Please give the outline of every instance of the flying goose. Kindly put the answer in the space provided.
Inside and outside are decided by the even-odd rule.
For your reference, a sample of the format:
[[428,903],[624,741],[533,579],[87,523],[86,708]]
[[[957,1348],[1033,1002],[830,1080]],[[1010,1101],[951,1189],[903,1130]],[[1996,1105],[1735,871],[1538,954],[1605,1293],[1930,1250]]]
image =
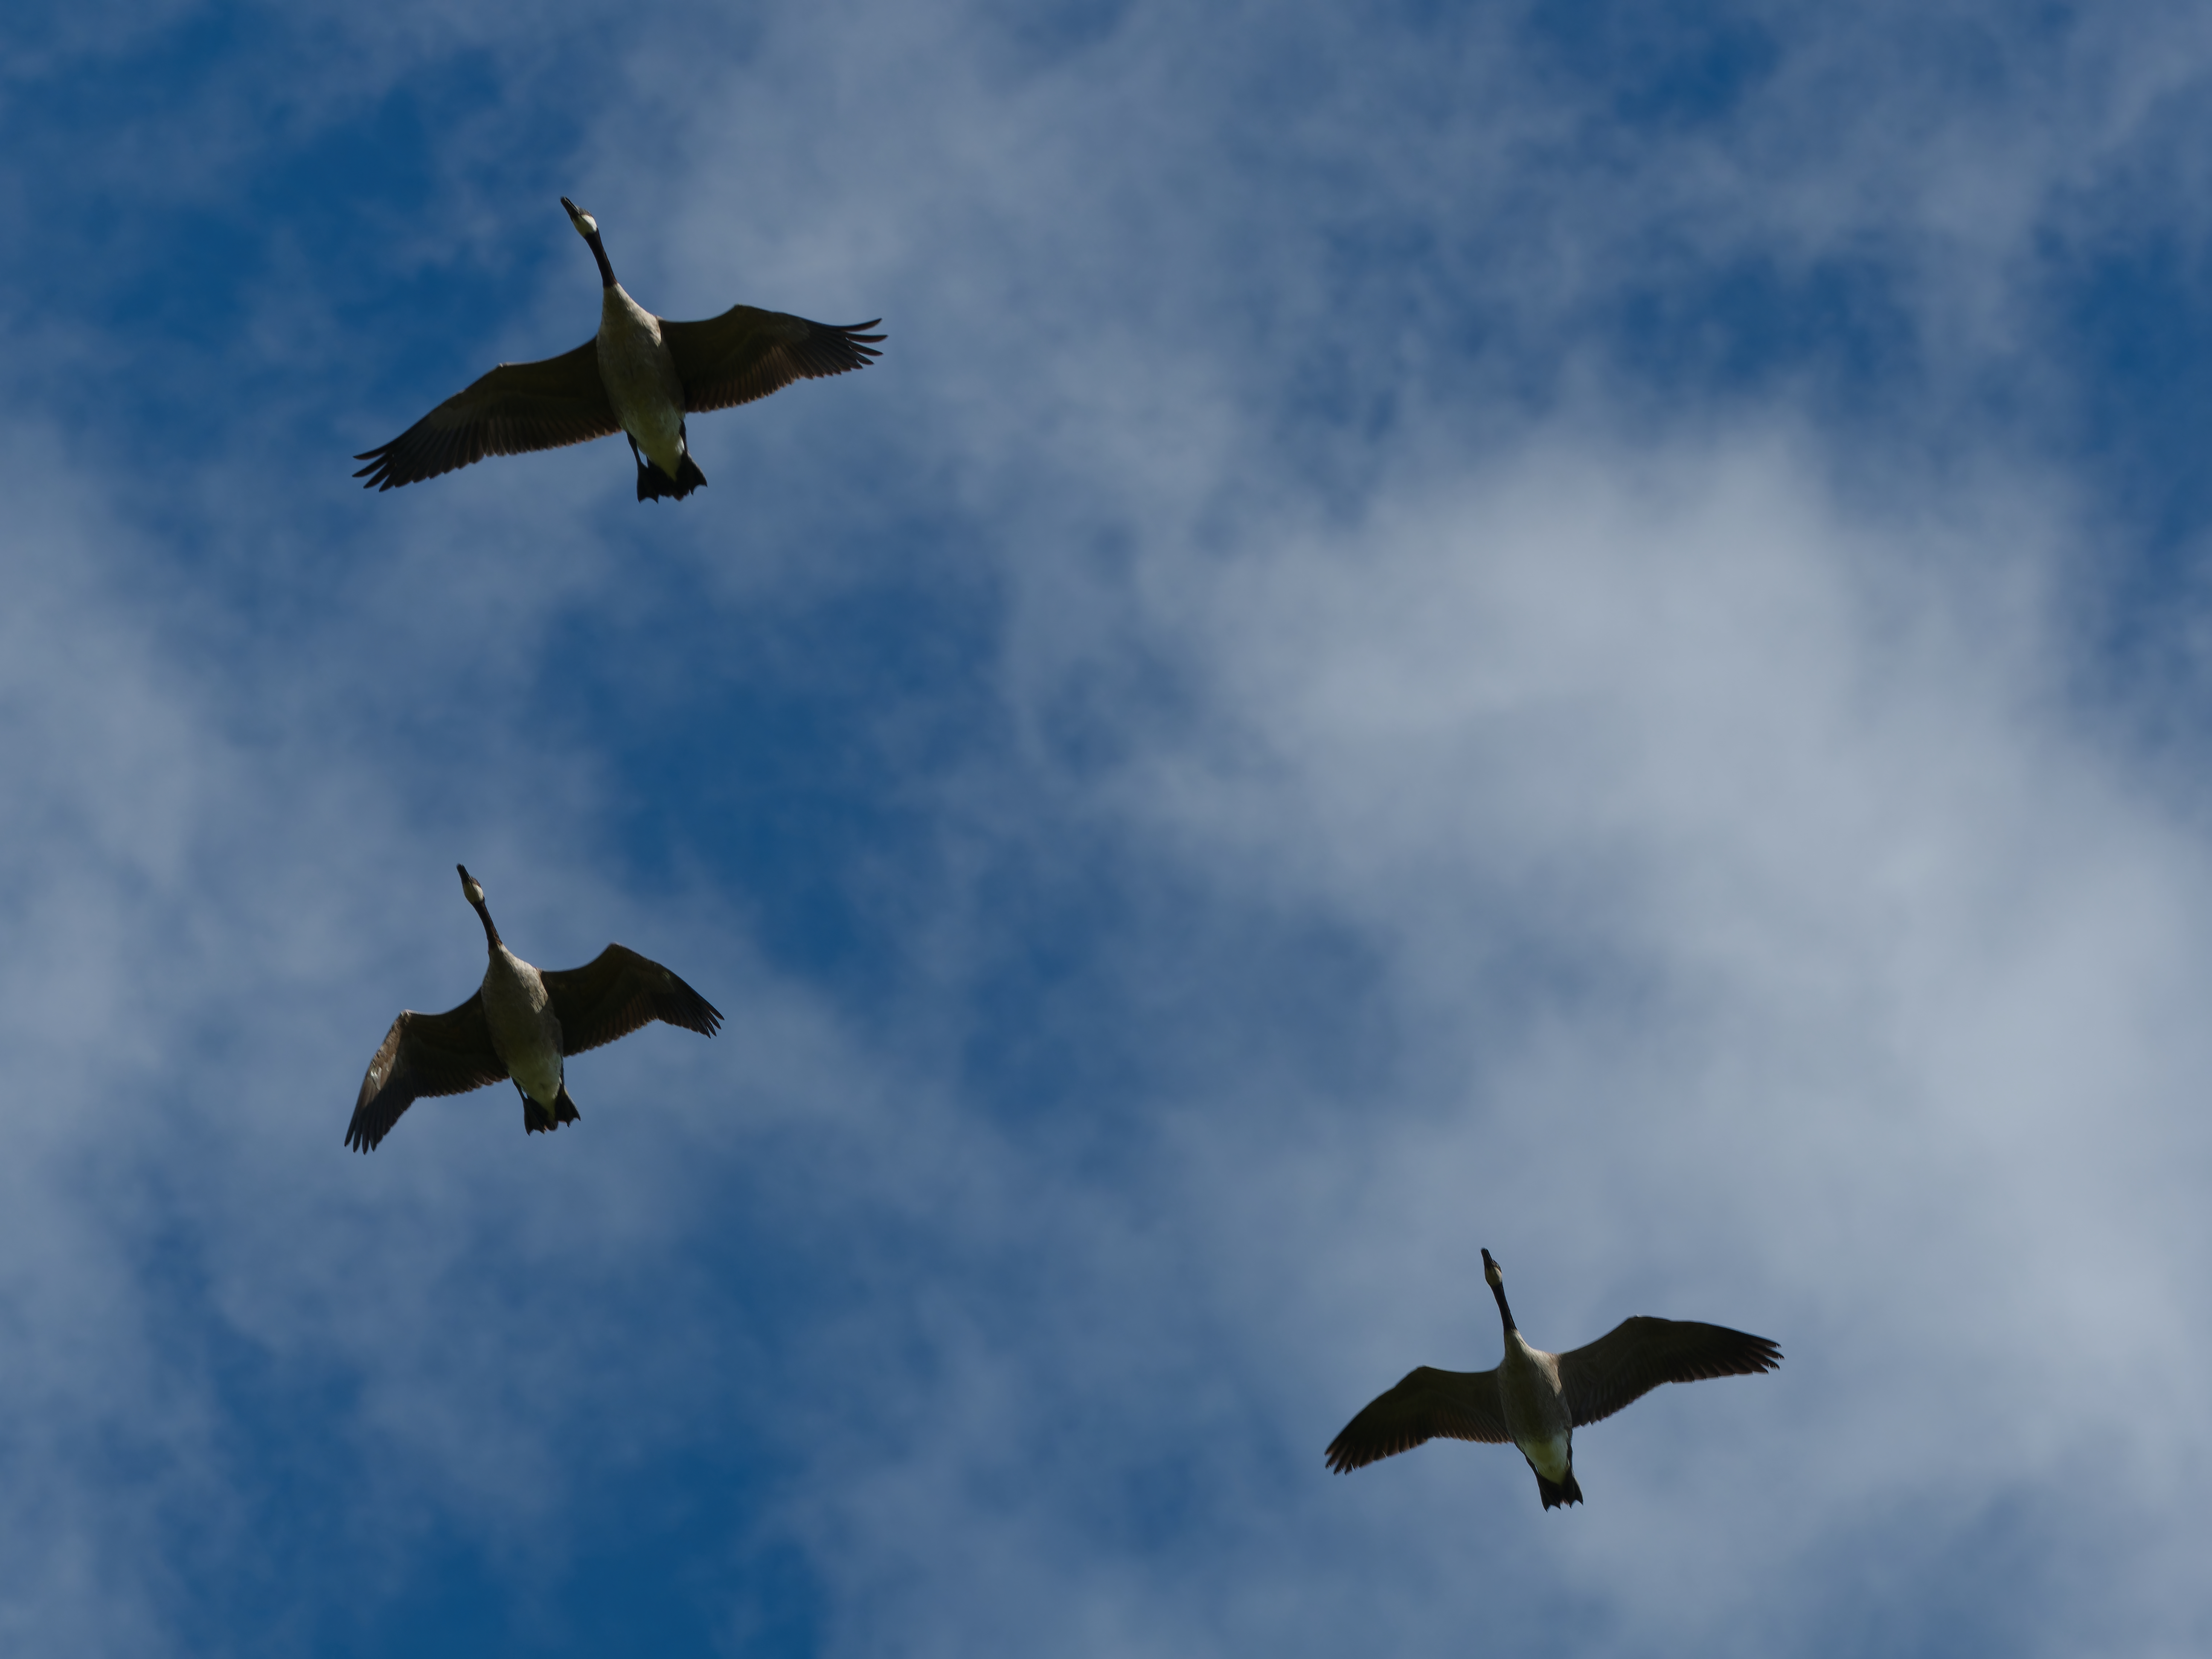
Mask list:
[[363,1078],[345,1145],[365,1153],[374,1149],[415,1098],[461,1093],[511,1077],[522,1097],[526,1132],[550,1131],[580,1116],[565,1085],[564,1058],[610,1042],[657,1018],[712,1037],[720,1024],[720,1012],[668,969],[614,943],[585,967],[544,973],[507,949],[489,913],[483,887],[457,864],[465,895],[484,926],[489,961],[480,989],[465,1003],[441,1015],[404,1011],[394,1021]]
[[381,491],[438,476],[486,457],[561,447],[623,431],[637,461],[637,499],[682,498],[707,482],[688,450],[685,416],[763,398],[799,378],[825,377],[866,367],[884,335],[861,332],[880,321],[834,326],[741,305],[707,321],[678,322],[659,319],[636,304],[615,278],[595,219],[563,196],[561,203],[596,258],[603,283],[602,319],[596,337],[556,358],[500,366],[441,404],[395,440],[355,458],[371,463],[354,475]]
[[1572,1431],[1610,1416],[1660,1384],[1772,1370],[1784,1356],[1767,1339],[1705,1323],[1632,1316],[1595,1343],[1558,1355],[1534,1349],[1517,1331],[1504,1294],[1501,1269],[1484,1248],[1485,1276],[1495,1297],[1504,1327],[1504,1356],[1498,1368],[1479,1374],[1419,1367],[1358,1413],[1326,1450],[1327,1463],[1334,1472],[1347,1473],[1440,1436],[1475,1442],[1516,1444],[1533,1468],[1544,1509],[1583,1501],[1572,1465]]

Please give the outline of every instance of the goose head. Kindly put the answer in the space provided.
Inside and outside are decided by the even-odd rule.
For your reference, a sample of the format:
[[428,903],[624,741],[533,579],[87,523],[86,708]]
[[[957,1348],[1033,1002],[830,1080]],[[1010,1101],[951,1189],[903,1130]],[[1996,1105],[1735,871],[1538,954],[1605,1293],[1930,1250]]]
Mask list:
[[1481,1252],[1484,1263],[1484,1276],[1492,1291],[1499,1312],[1504,1328],[1510,1334],[1516,1329],[1504,1287],[1503,1274],[1500,1267],[1486,1248]]
[[569,198],[563,197],[561,203],[570,216],[572,224],[590,248],[599,266],[605,289],[611,290],[617,289],[617,283],[600,236],[599,226],[594,217],[579,209]]
[[461,880],[465,896],[477,914],[485,931],[488,945],[495,953],[503,945],[485,902],[484,890],[480,884],[468,873],[464,865],[456,865]]

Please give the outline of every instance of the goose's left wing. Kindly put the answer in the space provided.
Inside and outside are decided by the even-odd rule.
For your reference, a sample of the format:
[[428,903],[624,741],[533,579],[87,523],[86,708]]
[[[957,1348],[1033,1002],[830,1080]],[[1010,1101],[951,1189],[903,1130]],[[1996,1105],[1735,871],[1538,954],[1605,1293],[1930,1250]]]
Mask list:
[[1768,1339],[1707,1323],[1634,1316],[1595,1342],[1557,1356],[1559,1377],[1575,1427],[1601,1420],[1661,1384],[1769,1371],[1778,1367],[1784,1355]]
[[847,325],[823,325],[793,315],[740,305],[713,319],[690,322],[661,321],[662,337],[684,389],[686,412],[702,412],[730,407],[764,398],[799,379],[825,377],[859,369],[881,354],[875,349],[887,336],[866,332],[881,319]]
[[710,1036],[718,1030],[722,1017],[702,996],[665,967],[619,945],[611,943],[595,960],[578,969],[542,972],[541,976],[562,1028],[563,1054],[572,1055],[611,1042],[656,1019]]

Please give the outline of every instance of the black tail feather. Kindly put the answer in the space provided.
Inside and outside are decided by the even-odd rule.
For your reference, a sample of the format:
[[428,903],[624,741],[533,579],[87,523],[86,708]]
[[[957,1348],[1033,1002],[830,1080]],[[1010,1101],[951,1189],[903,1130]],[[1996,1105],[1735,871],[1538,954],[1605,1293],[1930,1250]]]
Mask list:
[[532,1133],[556,1130],[562,1124],[579,1121],[580,1115],[568,1091],[564,1080],[550,1111],[522,1092],[518,1083],[518,1092],[522,1093],[526,1132]]
[[637,499],[641,501],[667,497],[681,501],[695,489],[707,484],[702,473],[688,453],[683,458],[677,477],[672,480],[656,465],[648,460],[640,459],[637,483]]
[[1536,1477],[1544,1509],[1583,1503],[1583,1496],[1570,1461],[1563,1483],[1554,1483],[1537,1471]]

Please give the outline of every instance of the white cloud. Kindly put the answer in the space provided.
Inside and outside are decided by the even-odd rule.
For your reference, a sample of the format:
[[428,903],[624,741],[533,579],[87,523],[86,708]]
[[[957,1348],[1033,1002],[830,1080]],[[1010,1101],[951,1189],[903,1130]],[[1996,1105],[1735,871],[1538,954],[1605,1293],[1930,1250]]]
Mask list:
[[[1973,426],[1901,464],[2022,338],[2021,269],[2099,167],[2148,168],[2203,58],[2185,15],[2142,7],[1984,96],[1899,70],[1868,32],[1804,27],[1737,126],[1593,157],[1604,107],[1534,77],[1495,19],[1439,44],[1317,16],[1195,21],[1142,6],[1061,51],[977,20],[855,9],[781,15],[707,53],[651,28],[595,84],[580,182],[635,291],[678,315],[744,300],[890,322],[883,365],[706,427],[714,488],[683,518],[633,508],[608,446],[364,500],[278,418],[158,510],[89,507],[75,437],[14,436],[0,793],[11,947],[0,1384],[8,1631],[29,1647],[161,1652],[178,1517],[246,1553],[262,1475],[229,1364],[172,1341],[180,1323],[336,1430],[305,1473],[372,1598],[403,1585],[431,1528],[456,1525],[531,1595],[560,1571],[601,1477],[738,1442],[781,1461],[705,1525],[809,1542],[840,1649],[1428,1651],[1489,1639],[1594,1650],[1811,1648],[1854,1582],[1974,1559],[1991,1517],[2021,1516],[2003,1588],[1953,1590],[1979,1631],[1999,1598],[2034,1608],[2050,1648],[2179,1646],[2201,1617],[2185,1488],[2203,1466],[2204,859],[2155,757],[2110,750],[2068,695],[2079,646],[2064,609],[2105,534],[2072,491]],[[978,625],[1005,728],[938,770],[886,738],[884,785],[933,844],[866,887],[903,954],[870,1005],[763,958],[744,893],[679,848],[658,896],[609,871],[630,733],[544,714],[576,615],[635,624],[607,672],[681,694],[694,665],[662,638],[669,571],[732,641],[893,566]],[[505,1094],[422,1106],[373,1160],[337,1148],[358,1067],[395,1008],[457,1001],[478,971],[453,858],[483,875],[509,937],[550,963],[618,938],[674,963],[731,1015],[716,1043],[655,1032],[580,1065],[580,1133],[522,1143]],[[1620,384],[1590,311],[1647,275],[1706,271],[1735,257],[1875,260],[1945,369],[1889,433],[1820,428],[1781,390],[1744,418]],[[1414,1362],[1486,1364],[1496,1343],[1472,1256],[1488,1243],[1535,1339],[1566,1346],[1643,1310],[1741,1324],[1782,1341],[1778,1376],[1662,1392],[1583,1442],[1587,1510],[1543,1517],[1511,1453],[1447,1446],[1336,1480],[1319,1449],[1352,1410]],[[343,308],[292,293],[236,345],[291,408],[353,395]],[[451,205],[521,194],[459,169],[386,252],[401,276],[514,234],[521,206],[457,225]],[[562,348],[590,325],[589,267],[569,248],[481,354]],[[457,47],[421,20],[386,53],[327,52],[297,116],[374,95]],[[520,98],[575,65],[476,19]],[[1036,957],[1066,974],[1007,1030],[990,978]],[[1012,1106],[994,1060],[1035,1042],[1065,1092]],[[255,143],[242,116],[168,170],[209,176]]]
[[[2136,762],[2102,751],[2063,698],[2071,646],[2046,599],[2074,531],[2063,495],[2020,478],[1869,513],[1840,500],[1802,445],[1756,436],[1629,449],[1570,428],[1444,476],[1401,482],[1352,526],[1266,525],[1225,557],[1156,548],[1137,577],[1151,617],[1209,695],[1192,741],[1145,755],[1110,786],[1110,799],[1201,869],[1199,886],[1342,921],[1375,945],[1402,1050],[1361,1095],[1297,1103],[1224,1074],[1187,1121],[1182,1218],[1233,1314],[1222,1347],[1310,1413],[1325,1398],[1342,1418],[1414,1362],[1483,1365],[1497,1351],[1472,1257],[1479,1242],[1500,1253],[1535,1340],[1571,1346],[1633,1310],[1710,1318],[1776,1335],[1793,1358],[1780,1377],[1687,1390],[1585,1437],[1585,1479],[1607,1489],[1587,1526],[1543,1534],[1558,1594],[1598,1600],[1643,1650],[1761,1645],[1732,1632],[1747,1611],[1778,1623],[1870,1524],[1912,1552],[1942,1551],[1995,1505],[2025,1505],[2051,1533],[2030,1548],[2126,1574],[2181,1527],[2176,1474],[2208,1461],[2197,1411],[2212,1353],[2192,1310],[2206,1297],[2201,1007],[2212,993],[2203,849]],[[1447,1448],[1448,1475],[1361,1474],[1359,1554],[1423,1607],[1439,1644],[1500,1600],[1496,1576],[1389,1563],[1462,1547],[1469,1478]],[[2150,1570],[2125,1614],[2038,1603],[2057,1650],[2087,1636],[2148,1651],[2191,1628],[2196,1590]],[[1354,1638],[1325,1623],[1310,1651]]]

